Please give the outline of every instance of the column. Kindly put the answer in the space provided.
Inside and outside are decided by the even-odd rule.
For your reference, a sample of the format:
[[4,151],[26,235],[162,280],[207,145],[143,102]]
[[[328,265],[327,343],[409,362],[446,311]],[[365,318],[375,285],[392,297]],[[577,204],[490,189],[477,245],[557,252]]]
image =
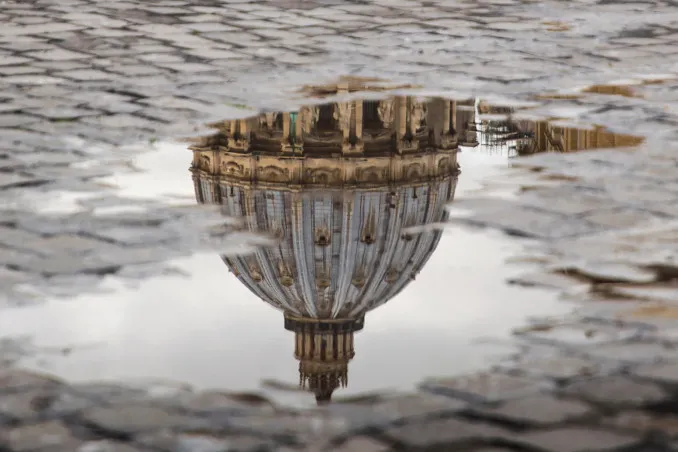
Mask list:
[[407,128],[407,98],[401,96],[396,99],[396,128],[397,138],[400,140],[405,136]]
[[359,142],[362,141],[363,133],[363,101],[359,100],[354,102],[354,106],[355,136]]
[[290,132],[291,118],[289,112],[283,112],[282,115],[282,129],[281,152],[284,153],[288,153],[292,152],[293,148],[290,144]]
[[290,125],[291,121],[289,112],[286,112],[282,114],[283,118],[282,125],[283,129],[282,133],[284,142],[287,142],[289,138],[290,132]]
[[318,333],[317,332],[314,336],[314,359],[319,360],[323,358],[321,354],[322,350],[322,335]]

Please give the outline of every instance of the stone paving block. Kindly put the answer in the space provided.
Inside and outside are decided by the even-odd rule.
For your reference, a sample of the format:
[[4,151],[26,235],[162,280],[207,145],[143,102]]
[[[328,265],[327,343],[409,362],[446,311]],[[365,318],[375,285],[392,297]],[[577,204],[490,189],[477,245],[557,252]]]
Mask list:
[[102,14],[80,13],[70,13],[62,16],[62,18],[70,22],[78,23],[89,26],[94,26],[97,28],[117,28],[127,26],[127,21],[114,19]]
[[633,368],[632,373],[637,376],[643,378],[658,382],[670,384],[678,384],[678,363],[659,363],[655,364],[646,364]]
[[475,422],[470,422],[449,418],[423,422],[408,423],[401,426],[391,427],[383,432],[384,437],[397,442],[406,450],[414,450],[446,446],[451,449],[456,444],[463,444],[476,441],[505,440],[511,440],[514,435],[508,431],[500,428]]
[[480,415],[522,424],[543,425],[562,423],[575,419],[579,419],[593,414],[592,408],[587,404],[574,400],[559,399],[549,394],[539,394],[505,402],[497,407],[471,407],[471,411]]
[[239,435],[231,437],[224,437],[214,436],[203,433],[179,433],[164,432],[155,434],[141,435],[137,440],[138,443],[152,450],[175,451],[201,451],[212,452],[231,451],[255,452],[267,450],[272,450],[275,446],[275,442],[264,437],[243,436]]
[[5,417],[13,419],[19,422],[26,422],[35,421],[39,414],[49,407],[53,400],[57,395],[57,389],[48,387],[13,393],[0,395],[0,413]]
[[496,365],[500,368],[512,373],[522,374],[535,378],[551,378],[557,380],[568,380],[608,374],[619,369],[620,365],[615,366],[611,364],[601,362],[574,356],[552,356],[548,357],[538,357],[506,362]]
[[661,361],[673,361],[678,360],[678,351],[672,348],[659,343],[649,342],[637,342],[618,342],[598,345],[579,350],[581,353],[593,359],[610,362],[617,362],[627,364],[651,363]]
[[100,237],[106,240],[112,240],[125,246],[146,246],[150,244],[158,244],[178,239],[179,237],[176,231],[158,230],[151,230],[147,228],[135,227],[115,227],[99,230],[93,234],[96,237]]
[[49,375],[45,375],[35,372],[19,369],[5,369],[0,371],[0,393],[21,391],[38,388],[60,387],[64,384],[59,380]]
[[62,72],[55,73],[57,76],[69,79],[82,81],[103,80],[112,80],[115,76],[109,73],[103,71],[91,69],[83,69],[81,70],[73,70]]
[[53,397],[49,401],[44,410],[44,414],[51,417],[55,417],[59,418],[65,416],[69,416],[87,409],[93,408],[102,404],[102,400],[87,396],[87,394],[79,393],[71,388],[61,388],[59,391],[55,392]]
[[421,417],[428,417],[445,416],[457,412],[466,407],[466,403],[443,396],[432,395],[425,393],[418,393],[418,394],[395,396],[386,398],[382,401],[374,404],[370,407],[375,413],[391,417],[394,420],[400,420]]
[[565,427],[525,434],[520,437],[520,443],[542,450],[552,452],[595,452],[612,451],[627,447],[632,446],[640,442],[640,438],[632,435],[613,432],[596,428],[586,427],[582,428],[574,427]]
[[[398,414],[386,413],[382,410],[376,412],[370,404],[362,404],[336,403],[330,405],[320,412],[319,416],[324,416],[330,419],[326,422],[340,426],[342,430],[349,433],[356,432],[360,432],[366,429],[381,428],[399,420],[400,416]],[[325,443],[325,439],[321,442]]]
[[638,286],[634,287],[630,286],[616,286],[609,289],[614,293],[626,296],[630,296],[640,299],[661,301],[678,303],[678,287],[674,286]]
[[649,284],[657,280],[657,275],[656,271],[636,265],[616,262],[607,262],[596,259],[588,259],[584,261],[571,264],[560,264],[561,269],[588,279],[596,283],[628,283]]
[[640,209],[633,210],[626,207],[620,207],[607,210],[599,210],[586,215],[583,218],[592,223],[607,228],[626,228],[637,227],[646,224],[650,224],[658,218],[658,217]]
[[366,428],[381,428],[389,424],[407,422],[417,419],[430,419],[447,416],[459,412],[467,406],[465,402],[442,396],[420,393],[421,394],[398,395],[387,397],[371,403],[334,403],[324,409],[332,417],[344,425],[348,431],[359,431]]
[[137,403],[94,408],[86,410],[81,415],[84,422],[104,431],[126,435],[130,435],[157,430],[162,430],[182,428],[196,428],[206,425],[201,420],[170,412],[164,409]]
[[[194,413],[198,413],[206,415],[217,414],[240,413],[272,413],[275,407],[269,402],[256,403],[249,402],[236,395],[211,391],[204,391],[196,394],[186,395],[176,400],[176,406],[184,410]],[[171,399],[166,402],[172,404],[174,403]]]
[[363,436],[357,436],[349,439],[339,445],[325,443],[321,443],[317,445],[311,445],[310,447],[303,449],[306,452],[322,452],[330,450],[337,452],[386,452],[392,450],[389,446],[375,439]]
[[11,26],[3,27],[2,34],[3,37],[13,37],[25,35],[47,35],[45,36],[53,35],[60,32],[78,30],[82,29],[83,26],[65,23],[51,22],[53,23],[47,23],[19,26]]
[[140,130],[144,129],[148,130],[152,130],[158,126],[150,121],[130,114],[121,113],[108,116],[100,116],[83,118],[82,121],[91,124],[99,126],[104,128],[123,129],[131,128]]
[[129,64],[127,65],[115,65],[106,69],[110,72],[128,76],[145,75],[157,74],[163,71],[159,68],[152,67],[154,66]]
[[0,74],[8,76],[16,75],[29,74],[37,74],[46,72],[46,69],[34,66],[0,66]]
[[0,114],[0,127],[7,128],[23,126],[40,121],[40,118],[31,115],[19,114]]
[[553,385],[547,381],[499,373],[482,372],[473,375],[443,379],[430,379],[423,382],[420,386],[420,390],[473,402],[492,402],[522,397],[544,390],[550,389]]
[[469,452],[510,452],[516,449],[510,449],[498,447],[486,447],[482,446],[479,448],[474,448],[469,450]]
[[637,410],[638,411],[623,411],[606,418],[602,419],[601,424],[613,428],[636,432],[640,435],[650,433],[660,432],[668,437],[673,438],[678,437],[678,419],[675,415],[664,413],[656,413]]
[[562,389],[561,394],[590,402],[608,406],[645,406],[665,401],[669,398],[669,394],[657,384],[650,382],[639,382],[624,376],[610,376],[573,382]]
[[183,61],[182,57],[173,53],[151,53],[147,54],[143,54],[136,57],[140,60],[155,64],[160,63],[178,63]]
[[[267,415],[228,417],[228,424],[236,431],[248,436],[276,438],[294,438],[298,441],[305,442],[315,442],[339,436],[346,433],[349,426],[337,419],[312,413],[305,413],[298,415],[283,413],[273,415]],[[223,425],[225,418],[213,416],[209,421],[219,427]]]
[[5,445],[9,450],[17,452],[43,450],[55,450],[70,451],[77,450],[82,441],[76,438],[68,428],[62,423],[58,421],[49,422],[23,426],[14,428],[9,430],[5,440],[4,438]]
[[34,85],[55,84],[64,82],[64,79],[50,76],[46,75],[37,75],[27,74],[25,75],[16,75],[3,77],[3,82],[8,84],[23,85]]
[[33,58],[40,59],[40,60],[57,61],[71,60],[84,59],[90,58],[90,55],[83,53],[56,48],[52,50],[29,52],[27,55]]
[[151,450],[139,445],[136,445],[108,440],[96,440],[94,441],[87,441],[82,443],[74,452],[150,452]]
[[215,67],[210,65],[198,63],[189,63],[183,62],[181,63],[157,63],[158,66],[166,68],[181,73],[196,73],[216,71]]

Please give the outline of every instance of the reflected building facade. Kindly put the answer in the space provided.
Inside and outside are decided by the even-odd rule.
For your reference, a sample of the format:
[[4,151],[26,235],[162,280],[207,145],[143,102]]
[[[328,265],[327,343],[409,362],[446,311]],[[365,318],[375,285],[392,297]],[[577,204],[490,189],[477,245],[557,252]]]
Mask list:
[[[562,126],[547,120],[514,120],[509,117],[516,111],[509,107],[500,107],[488,105],[483,102],[478,102],[476,115],[505,115],[508,119],[498,120],[481,120],[476,123],[480,144],[489,150],[505,153],[509,156],[528,155],[546,152],[556,152],[565,153],[597,149],[638,146],[643,142],[643,138],[631,135],[614,133],[602,127],[596,127],[585,129],[573,127]],[[620,87],[593,87],[584,92],[620,95],[630,95]]]
[[[267,113],[247,119],[220,122],[212,125],[218,133],[193,142],[192,174],[198,203],[220,204],[225,215],[242,219],[244,230],[275,237],[277,245],[259,249],[251,255],[222,257],[231,272],[256,296],[284,313],[284,328],[294,333],[294,356],[299,362],[300,384],[315,394],[318,403],[328,402],[336,388],[347,385],[349,361],[354,357],[354,334],[363,328],[366,313],[393,298],[414,280],[438,245],[442,231],[429,225],[447,220],[446,204],[453,200],[459,168],[457,161],[458,139],[455,102],[439,99],[423,101],[406,96],[376,101],[348,101],[300,108],[297,112]],[[356,87],[337,85],[336,93],[349,92]]]

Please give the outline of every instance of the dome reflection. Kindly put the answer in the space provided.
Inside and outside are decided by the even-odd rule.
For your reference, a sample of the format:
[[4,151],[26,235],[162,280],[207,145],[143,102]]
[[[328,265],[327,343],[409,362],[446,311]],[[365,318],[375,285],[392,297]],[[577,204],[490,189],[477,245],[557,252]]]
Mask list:
[[[219,133],[194,142],[192,171],[197,202],[221,204],[225,215],[242,219],[244,229],[276,238],[277,246],[258,249],[250,255],[222,257],[231,272],[257,296],[284,313],[284,327],[295,334],[295,357],[299,362],[300,384],[314,393],[319,404],[330,400],[333,390],[348,383],[348,363],[354,356],[354,333],[363,329],[365,314],[393,298],[413,281],[436,248],[442,233],[435,227],[422,227],[447,220],[445,205],[453,199],[459,168],[456,155],[458,148],[454,102],[440,99],[421,101],[413,97],[398,97],[379,101],[352,101],[300,108],[297,112],[267,113],[255,117],[212,124]],[[337,91],[351,91],[351,86],[338,86]]]

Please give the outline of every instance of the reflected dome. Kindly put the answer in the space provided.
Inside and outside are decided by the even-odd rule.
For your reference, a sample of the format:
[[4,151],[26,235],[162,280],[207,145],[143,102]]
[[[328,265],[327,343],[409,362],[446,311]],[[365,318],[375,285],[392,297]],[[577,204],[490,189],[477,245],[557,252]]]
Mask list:
[[191,147],[194,154],[192,170],[198,203],[221,203],[224,215],[241,219],[243,229],[276,238],[276,245],[257,249],[252,255],[222,257],[231,272],[259,298],[284,312],[285,329],[295,332],[295,357],[299,361],[300,383],[314,393],[319,404],[329,401],[333,390],[348,383],[348,363],[354,356],[353,334],[363,328],[365,313],[392,299],[416,277],[439,243],[440,229],[421,227],[442,222],[447,218],[446,204],[453,198],[459,168],[457,162],[457,134],[454,128],[454,101],[420,101],[410,96],[377,101],[352,101],[301,108],[298,112],[266,113],[257,117],[214,124],[218,134],[198,141]]

